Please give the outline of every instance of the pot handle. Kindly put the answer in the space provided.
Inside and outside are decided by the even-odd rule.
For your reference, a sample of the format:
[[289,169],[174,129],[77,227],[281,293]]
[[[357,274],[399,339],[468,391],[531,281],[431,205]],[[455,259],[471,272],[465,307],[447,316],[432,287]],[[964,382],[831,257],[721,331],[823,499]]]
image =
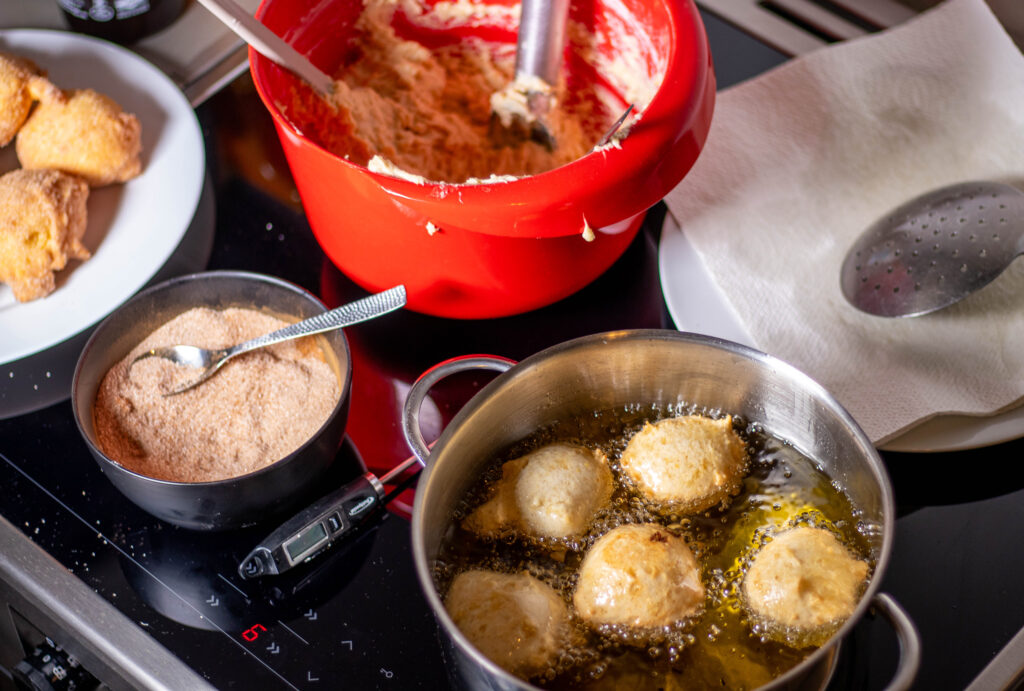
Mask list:
[[907,613],[897,601],[886,593],[879,592],[872,598],[872,608],[886,619],[895,631],[899,644],[900,652],[898,665],[894,676],[887,686],[885,691],[904,691],[910,688],[918,672],[921,656],[921,643],[919,634],[915,625]]
[[442,379],[455,373],[475,369],[480,369],[504,372],[517,363],[513,360],[493,355],[465,355],[449,359],[435,365],[423,373],[413,384],[405,401],[402,418],[402,428],[407,443],[421,465],[425,466],[430,453],[421,431],[419,414],[422,403],[430,388]]

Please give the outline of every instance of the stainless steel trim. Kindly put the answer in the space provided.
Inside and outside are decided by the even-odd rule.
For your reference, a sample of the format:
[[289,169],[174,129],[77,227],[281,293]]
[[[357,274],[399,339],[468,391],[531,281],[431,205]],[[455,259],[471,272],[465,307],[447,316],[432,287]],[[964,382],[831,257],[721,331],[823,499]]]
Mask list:
[[825,41],[762,6],[758,0],[697,0],[700,6],[755,37],[770,46],[788,55],[799,55],[827,45]]
[[181,661],[24,535],[4,518],[0,516],[0,596],[32,624],[77,658],[86,669],[112,689],[168,691],[201,691],[214,688]]
[[1021,629],[1010,641],[971,682],[965,691],[1002,691],[1020,688],[1024,678],[1024,629]]
[[866,30],[850,22],[844,18],[832,12],[824,6],[810,0],[770,0],[770,2],[761,2],[761,6],[776,7],[795,16],[821,32],[841,40],[853,38],[868,33]]
[[233,81],[240,75],[247,71],[249,67],[248,58],[248,46],[243,42],[239,42],[235,50],[225,56],[206,71],[181,84],[183,90],[188,101],[193,107],[197,107]]
[[[938,4],[940,0],[697,0],[699,6],[727,21],[777,50],[792,56],[800,55],[837,41],[846,40],[895,26]],[[1018,45],[1024,47],[1024,4],[1016,0],[985,0]]]
[[[201,5],[189,2],[180,18],[167,28],[128,47],[164,71],[184,92],[193,107],[198,106],[248,69],[248,53],[246,44]],[[51,0],[1,0],[0,5],[0,28],[41,28],[63,30],[68,29],[56,4]],[[235,0],[248,11],[255,13],[259,0]]]

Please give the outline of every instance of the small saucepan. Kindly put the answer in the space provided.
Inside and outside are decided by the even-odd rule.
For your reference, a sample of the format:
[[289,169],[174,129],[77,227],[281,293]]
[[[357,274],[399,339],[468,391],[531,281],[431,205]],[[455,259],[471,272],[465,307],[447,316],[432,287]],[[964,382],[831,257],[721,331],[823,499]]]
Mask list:
[[[841,641],[871,607],[882,613],[897,631],[902,658],[890,688],[907,688],[915,676],[920,657],[918,636],[912,622],[892,598],[878,590],[892,551],[895,511],[892,488],[879,454],[856,423],[828,392],[801,372],[773,357],[738,344],[704,336],[663,330],[639,330],[596,334],[556,345],[513,365],[502,359],[477,356],[449,361],[430,370],[413,386],[407,400],[403,423],[408,444],[427,465],[417,489],[412,521],[412,537],[416,571],[427,600],[438,621],[452,661],[454,683],[472,688],[505,689],[534,688],[483,656],[457,628],[445,608],[434,577],[434,567],[457,506],[490,462],[515,444],[559,420],[592,417],[595,412],[652,404],[669,411],[681,404],[726,412],[758,423],[768,433],[793,445],[798,451],[819,464],[879,534],[872,541],[874,569],[852,615],[818,649],[762,688],[825,688],[832,673]],[[427,390],[442,376],[469,368],[491,368],[502,372],[463,407],[429,451],[419,430],[418,410]]]
[[219,310],[234,307],[252,309],[293,322],[325,312],[327,307],[314,295],[287,281],[261,274],[232,271],[211,271],[179,277],[146,289],[122,305],[97,327],[82,351],[74,373],[72,388],[72,405],[77,426],[90,451],[107,477],[128,499],[156,517],[185,528],[207,530],[239,528],[255,524],[286,511],[311,492],[333,462],[346,428],[351,380],[351,360],[347,341],[341,329],[319,335],[322,354],[337,378],[341,395],[323,424],[299,448],[259,470],[241,476],[206,482],[180,482],[158,479],[135,472],[104,453],[98,444],[92,409],[104,374],[156,328],[193,307],[205,307]]

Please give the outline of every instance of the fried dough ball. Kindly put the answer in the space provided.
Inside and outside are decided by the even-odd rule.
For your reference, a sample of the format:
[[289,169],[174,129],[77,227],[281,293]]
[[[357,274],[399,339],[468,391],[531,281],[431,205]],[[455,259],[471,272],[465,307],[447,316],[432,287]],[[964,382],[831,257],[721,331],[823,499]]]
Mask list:
[[496,483],[494,496],[471,513],[463,523],[463,527],[478,534],[493,535],[507,528],[513,528],[531,536],[561,538],[579,535],[584,532],[597,511],[609,503],[613,486],[611,473],[603,453],[580,446],[554,442],[520,458],[506,462],[502,468],[502,478]]
[[35,101],[45,96],[58,99],[62,98],[60,91],[46,79],[42,70],[30,60],[10,54],[0,53],[0,147],[5,146],[12,141],[25,122]]
[[621,468],[646,497],[657,502],[676,505],[680,510],[701,511],[723,502],[740,490],[747,463],[746,447],[743,441],[733,429],[731,416],[715,419],[700,415],[689,415],[661,420],[653,424],[645,423],[643,429],[632,437],[621,457]]
[[22,167],[33,169],[53,168],[82,177],[93,187],[130,180],[141,172],[141,126],[136,116],[124,112],[114,100],[91,89],[64,91],[65,98],[43,97],[18,134],[16,140],[16,151]]
[[856,557],[828,530],[803,526],[782,531],[758,551],[743,581],[742,590],[746,604],[756,617],[792,632],[805,633],[819,629],[826,635],[850,616],[855,608],[868,575],[869,565]]
[[696,559],[685,541],[656,524],[632,524],[616,527],[596,541],[583,560],[572,602],[578,614],[591,625],[619,625],[637,629],[650,629],[669,626],[685,620],[698,612],[704,601],[705,591]]
[[553,588],[527,573],[508,574],[479,569],[462,572],[455,578],[445,599],[445,608],[458,628],[480,652],[507,671],[523,678],[529,678],[542,673],[572,640],[569,611],[567,605]]
[[89,252],[80,241],[86,227],[86,205],[89,189],[84,180],[58,171],[18,169],[0,177],[0,282],[9,284],[17,300],[24,302],[46,296],[55,289],[54,272],[64,268],[69,258],[84,259],[89,258]]

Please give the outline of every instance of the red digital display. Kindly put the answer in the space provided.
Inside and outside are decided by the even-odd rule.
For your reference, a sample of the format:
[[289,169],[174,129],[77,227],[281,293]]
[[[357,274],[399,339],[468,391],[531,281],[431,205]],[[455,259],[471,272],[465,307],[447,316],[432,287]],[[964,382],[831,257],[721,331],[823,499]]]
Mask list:
[[259,638],[260,632],[268,630],[262,625],[260,624],[256,624],[242,632],[242,637],[247,641],[251,642],[255,641]]

